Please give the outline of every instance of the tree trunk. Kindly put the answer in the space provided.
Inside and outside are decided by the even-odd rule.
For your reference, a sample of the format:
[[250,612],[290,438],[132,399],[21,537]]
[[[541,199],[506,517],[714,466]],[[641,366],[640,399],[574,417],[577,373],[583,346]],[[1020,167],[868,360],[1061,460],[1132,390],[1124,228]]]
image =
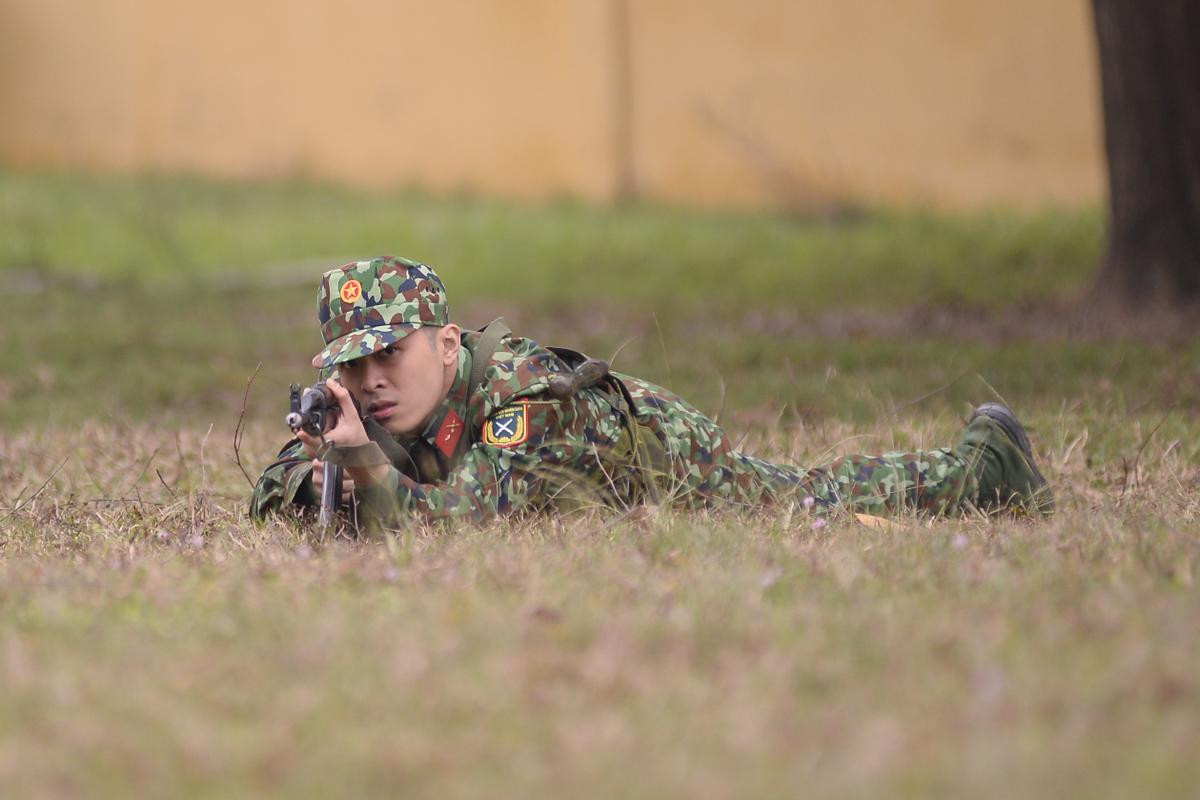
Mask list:
[[1131,306],[1162,302],[1180,306],[1200,299],[1200,2],[1190,0],[1093,0],[1099,52],[1110,191],[1110,230],[1108,246],[1098,288]]

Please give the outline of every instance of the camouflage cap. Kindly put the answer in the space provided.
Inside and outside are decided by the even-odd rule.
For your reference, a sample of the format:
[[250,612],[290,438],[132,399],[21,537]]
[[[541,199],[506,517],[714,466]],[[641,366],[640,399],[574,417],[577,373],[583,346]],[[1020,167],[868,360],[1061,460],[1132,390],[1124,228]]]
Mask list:
[[415,329],[425,326],[443,326],[449,323],[445,286],[429,266],[398,257],[382,256],[370,260],[351,263],[325,273],[318,295],[318,311],[325,348],[313,358],[313,367],[325,368],[368,355],[402,339]]

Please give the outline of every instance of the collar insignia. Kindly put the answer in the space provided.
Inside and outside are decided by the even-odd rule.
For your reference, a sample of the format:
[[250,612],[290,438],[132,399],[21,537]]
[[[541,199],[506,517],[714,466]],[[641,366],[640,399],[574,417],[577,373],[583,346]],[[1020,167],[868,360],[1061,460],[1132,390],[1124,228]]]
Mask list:
[[448,458],[452,457],[465,428],[464,422],[457,412],[452,409],[446,415],[436,435],[435,442],[436,447]]

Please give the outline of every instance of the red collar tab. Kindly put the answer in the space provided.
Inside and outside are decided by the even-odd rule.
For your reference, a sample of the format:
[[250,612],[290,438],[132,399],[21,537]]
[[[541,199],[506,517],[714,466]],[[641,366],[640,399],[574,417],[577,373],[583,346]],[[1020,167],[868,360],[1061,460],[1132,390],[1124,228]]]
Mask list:
[[457,412],[451,409],[444,418],[435,438],[435,445],[448,459],[453,457],[457,446],[465,428],[465,424]]

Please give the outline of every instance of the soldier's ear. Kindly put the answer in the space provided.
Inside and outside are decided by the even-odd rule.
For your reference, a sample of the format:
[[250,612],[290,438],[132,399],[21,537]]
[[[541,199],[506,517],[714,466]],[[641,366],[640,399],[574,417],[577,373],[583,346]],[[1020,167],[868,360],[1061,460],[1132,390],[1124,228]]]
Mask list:
[[439,349],[442,355],[443,365],[456,364],[461,346],[461,327],[452,323],[441,328],[437,334]]

